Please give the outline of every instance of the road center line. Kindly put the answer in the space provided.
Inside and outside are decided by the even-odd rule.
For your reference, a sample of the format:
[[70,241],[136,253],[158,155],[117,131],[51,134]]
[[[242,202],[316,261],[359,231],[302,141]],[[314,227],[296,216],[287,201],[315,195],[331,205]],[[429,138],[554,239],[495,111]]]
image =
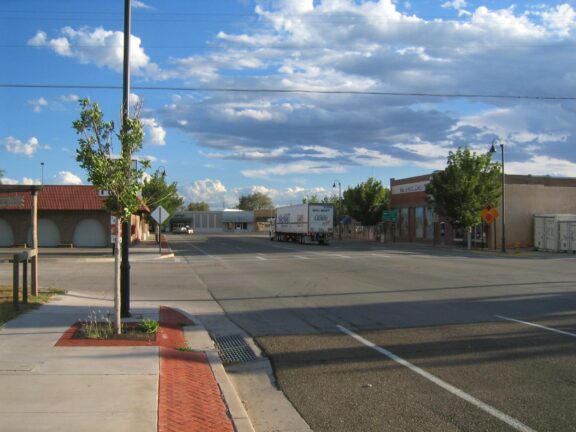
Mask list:
[[565,335],[572,337],[576,337],[576,334],[564,331],[549,327],[538,324],[520,320],[503,316],[497,315],[495,316],[498,318],[504,320],[510,321],[527,325],[553,332],[560,334]]
[[407,361],[387,350],[362,337],[340,325],[336,327],[342,332],[353,338],[362,344],[376,351],[425,378],[449,392],[504,422],[518,431],[527,432],[536,432],[526,425],[489,405],[481,401],[459,389]]

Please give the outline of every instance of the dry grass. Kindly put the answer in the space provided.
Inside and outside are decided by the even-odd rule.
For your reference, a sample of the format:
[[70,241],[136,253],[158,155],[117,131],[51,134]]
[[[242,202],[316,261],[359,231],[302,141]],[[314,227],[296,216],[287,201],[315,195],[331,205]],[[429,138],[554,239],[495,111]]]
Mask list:
[[0,285],[0,326],[19,315],[29,310],[37,308],[42,304],[48,302],[53,295],[63,293],[63,291],[53,289],[40,291],[38,296],[32,296],[29,292],[28,299],[28,304],[21,303],[22,297],[21,288],[19,293],[20,301],[20,307],[18,311],[13,308],[12,299],[12,286]]

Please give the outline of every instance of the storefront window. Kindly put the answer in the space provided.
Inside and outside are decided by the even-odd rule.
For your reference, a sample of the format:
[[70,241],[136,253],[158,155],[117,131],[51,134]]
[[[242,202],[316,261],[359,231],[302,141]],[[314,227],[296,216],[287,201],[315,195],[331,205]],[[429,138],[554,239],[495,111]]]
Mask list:
[[426,229],[425,227],[426,235],[426,239],[431,240],[435,239],[434,238],[434,213],[432,209],[433,208],[426,208],[425,221],[426,219]]
[[409,236],[409,209],[407,208],[402,208],[400,211],[400,237],[403,238],[407,239]]
[[418,208],[415,208],[415,237],[418,239],[423,239],[424,237],[424,208],[420,207],[416,207]]

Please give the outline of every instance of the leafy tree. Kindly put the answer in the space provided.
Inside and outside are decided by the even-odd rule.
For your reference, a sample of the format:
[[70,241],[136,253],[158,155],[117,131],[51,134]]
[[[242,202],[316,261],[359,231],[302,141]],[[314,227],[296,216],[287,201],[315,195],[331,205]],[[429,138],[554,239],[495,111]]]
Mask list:
[[343,205],[347,210],[350,216],[357,220],[362,224],[366,226],[376,225],[381,219],[382,211],[389,206],[390,195],[389,190],[384,187],[381,182],[372,177],[366,181],[353,188],[348,188],[343,194]]
[[145,180],[142,189],[142,196],[145,203],[152,208],[156,208],[161,205],[169,214],[173,214],[177,210],[183,205],[183,198],[177,193],[177,182],[173,182],[169,184],[166,181],[166,173],[163,171],[157,170],[151,177]]
[[188,205],[187,210],[190,211],[210,211],[209,204],[203,201],[200,202],[192,202]]
[[244,195],[239,198],[239,205],[236,207],[241,210],[245,210],[250,211],[264,209],[269,209],[273,208],[273,204],[270,197],[260,192],[255,192],[248,195]]
[[325,196],[321,198],[317,194],[313,194],[307,196],[302,199],[302,203],[304,204],[308,203],[333,204],[337,209],[338,207],[339,200],[337,196],[331,195],[325,195]]
[[[149,164],[145,161],[140,163],[140,168],[133,167],[131,156],[142,148],[143,130],[138,114],[134,117],[128,118],[121,130],[117,131],[114,122],[104,120],[104,116],[98,104],[90,102],[87,97],[79,101],[81,109],[80,118],[73,122],[73,127],[79,136],[76,154],[76,159],[81,167],[87,171],[88,179],[95,188],[107,191],[106,207],[116,218],[115,265],[115,329],[117,333],[121,333],[120,302],[120,238],[119,234],[121,222],[130,221],[131,215],[136,212],[141,203],[138,197],[144,170]],[[113,142],[114,136],[121,144],[121,156],[113,156]]]
[[494,206],[501,194],[501,187],[500,178],[501,168],[500,164],[492,162],[490,154],[479,154],[473,153],[468,149],[458,148],[457,152],[449,152],[446,168],[433,174],[426,188],[428,200],[433,206],[436,213],[446,218],[455,228],[463,228],[470,232],[473,227],[481,222],[481,210],[488,205]]

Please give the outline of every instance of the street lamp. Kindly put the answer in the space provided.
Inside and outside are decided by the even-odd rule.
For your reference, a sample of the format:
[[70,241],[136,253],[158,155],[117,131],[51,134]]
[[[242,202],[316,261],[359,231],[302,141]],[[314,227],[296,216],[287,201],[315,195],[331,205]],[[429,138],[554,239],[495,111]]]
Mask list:
[[[501,160],[502,166],[501,177],[502,199],[502,243],[501,252],[506,253],[505,225],[505,173],[504,166],[505,158],[504,145],[501,141],[499,145],[501,149]],[[498,140],[499,139],[495,138],[492,143],[489,153],[493,154],[497,152],[496,146],[495,145]]]
[[342,233],[341,220],[342,214],[341,216],[342,210],[342,200],[341,187],[341,183],[339,180],[335,180],[333,184],[333,188],[335,188],[337,183],[338,184],[339,194],[339,209],[338,213],[339,221],[338,219],[339,235],[339,240],[342,240]]
[[[159,207],[159,221],[157,224],[158,237],[159,253],[161,256],[161,246],[162,248],[161,239],[161,234],[162,214],[162,208],[161,203],[158,203]],[[157,170],[158,173],[162,175],[162,179],[163,178],[167,175],[166,174],[164,166],[159,166]]]
[[44,179],[44,162],[41,162],[41,185],[43,185]]

